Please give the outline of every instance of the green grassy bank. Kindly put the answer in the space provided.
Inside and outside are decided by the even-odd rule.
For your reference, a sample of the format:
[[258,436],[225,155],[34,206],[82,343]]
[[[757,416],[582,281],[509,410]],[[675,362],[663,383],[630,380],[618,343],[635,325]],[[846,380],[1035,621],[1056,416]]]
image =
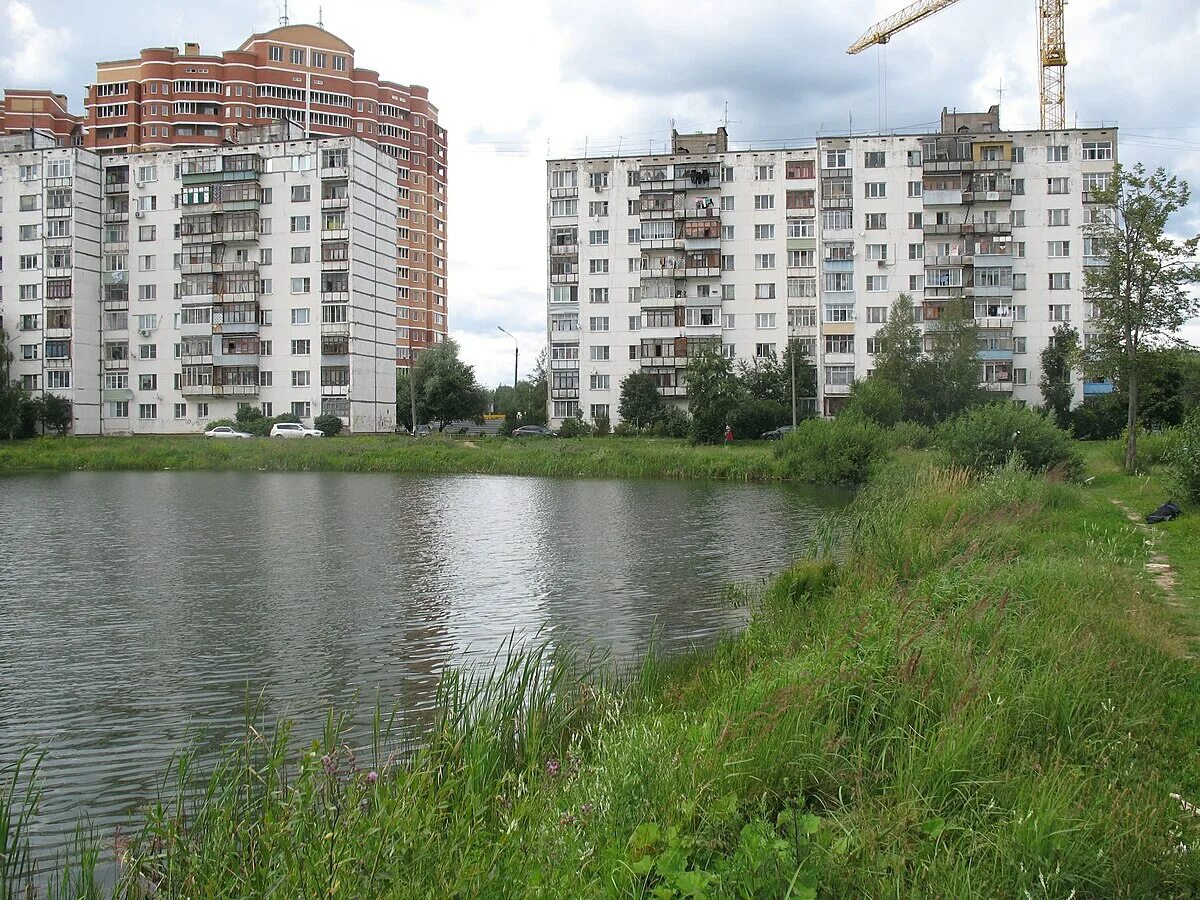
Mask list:
[[743,443],[730,448],[687,445],[684,441],[664,439],[578,439],[562,440],[489,438],[466,440],[435,437],[416,439],[400,436],[363,436],[305,440],[262,439],[220,440],[195,437],[47,438],[0,444],[0,472],[51,470],[198,470],[390,472],[412,474],[443,474],[464,473],[547,476],[708,478],[752,481],[777,480],[782,477],[769,443]]
[[1172,795],[1200,805],[1200,670],[1185,656],[1181,620],[1145,576],[1146,538],[1108,499],[1113,486],[1055,484],[1014,469],[975,481],[912,453],[890,464],[849,509],[843,562],[803,560],[776,580],[744,634],[691,657],[651,662],[626,681],[571,676],[569,668],[518,655],[491,681],[450,678],[443,687],[439,718],[426,747],[405,765],[368,750],[352,758],[333,729],[304,753],[289,749],[286,731],[250,730],[212,776],[181,768],[124,848],[126,897],[156,885],[158,896],[815,897],[1185,897],[1200,891],[1200,820]]

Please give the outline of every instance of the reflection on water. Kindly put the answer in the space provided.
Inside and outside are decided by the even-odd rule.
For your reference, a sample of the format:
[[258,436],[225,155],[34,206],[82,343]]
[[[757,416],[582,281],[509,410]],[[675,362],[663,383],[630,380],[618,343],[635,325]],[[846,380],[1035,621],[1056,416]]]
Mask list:
[[270,717],[291,716],[309,733],[329,703],[364,711],[378,696],[412,715],[428,707],[441,669],[492,654],[510,633],[527,640],[539,634],[557,646],[593,646],[621,659],[638,656],[656,631],[665,650],[706,642],[745,616],[722,600],[724,585],[768,577],[805,548],[820,513],[845,501],[841,493],[697,482],[566,480],[480,476],[426,477],[321,473],[74,473],[0,477],[0,764],[31,744],[50,750],[42,770],[45,793],[40,823],[46,845],[85,815],[105,834],[151,793],[166,761],[191,729],[204,729],[215,742],[234,733],[243,719],[247,691],[264,693]]

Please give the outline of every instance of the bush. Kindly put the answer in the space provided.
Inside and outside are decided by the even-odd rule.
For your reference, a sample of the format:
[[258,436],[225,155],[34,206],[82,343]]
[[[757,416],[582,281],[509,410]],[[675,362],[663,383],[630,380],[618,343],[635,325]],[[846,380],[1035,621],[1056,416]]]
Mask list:
[[[1181,438],[1181,428],[1169,428],[1154,432],[1139,428],[1136,445],[1137,467],[1142,468],[1149,466],[1167,464],[1171,459],[1174,446]],[[1125,459],[1125,448],[1128,435],[1128,428],[1122,430],[1118,441],[1114,442],[1110,450],[1110,457],[1116,462],[1123,466]]]
[[900,390],[896,386],[877,377],[869,377],[864,380],[856,382],[853,386],[843,415],[858,416],[885,428],[889,428],[900,423],[904,416],[904,400]]
[[932,442],[932,430],[925,426],[914,422],[899,422],[888,430],[887,437],[889,446],[894,449],[902,448],[923,449],[929,447]]
[[1069,477],[1076,477],[1082,469],[1082,458],[1068,434],[1046,418],[1031,410],[1012,403],[996,403],[973,409],[939,426],[935,434],[935,445],[945,453],[951,463],[976,471],[990,470],[1004,466],[1014,454],[1029,469],[1039,472],[1061,467]]
[[611,434],[611,424],[609,416],[601,414],[596,416],[593,424],[592,435],[596,437],[603,437]]
[[324,414],[317,416],[314,420],[314,427],[324,433],[326,437],[337,436],[343,429],[343,423],[340,417],[332,414]]
[[1200,410],[1194,410],[1176,430],[1176,435],[1169,452],[1169,461],[1172,467],[1174,486],[1185,500],[1193,502],[1200,502]]
[[689,415],[678,407],[666,406],[648,429],[651,436],[669,438],[687,438],[689,433]]
[[591,430],[589,426],[578,417],[574,417],[565,419],[559,429],[558,433],[561,438],[569,438],[587,436],[591,434]]
[[776,401],[754,398],[749,398],[741,403],[734,411],[731,423],[735,436],[745,439],[757,439],[763,434],[791,421],[791,413],[788,407]]
[[628,437],[639,436],[640,430],[628,422],[622,421],[613,429],[613,434],[618,437]]
[[867,481],[873,467],[884,455],[887,448],[886,435],[877,425],[855,417],[834,420],[814,419],[801,423],[796,430],[787,434],[775,451],[788,475],[797,480],[825,484],[860,484]]
[[1111,440],[1117,438],[1123,431],[1127,423],[1127,401],[1122,395],[1112,394],[1099,395],[1086,400],[1071,413],[1072,430],[1079,440]]

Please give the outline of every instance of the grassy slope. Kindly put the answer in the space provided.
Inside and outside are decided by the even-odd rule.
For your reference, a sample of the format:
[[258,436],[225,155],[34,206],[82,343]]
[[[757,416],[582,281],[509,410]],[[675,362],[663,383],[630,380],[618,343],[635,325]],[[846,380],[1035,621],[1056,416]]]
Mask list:
[[208,440],[192,437],[92,438],[45,438],[0,445],[0,471],[63,470],[211,470],[334,471],[420,473],[464,473],[562,476],[671,477],[725,478],[739,480],[771,480],[781,477],[769,443],[743,443],[732,448],[691,446],[677,440],[633,439],[510,440],[496,438],[467,441],[434,438],[415,440],[404,437],[365,436],[306,440]]
[[837,569],[804,562],[779,578],[745,635],[695,657],[648,665],[635,681],[620,687],[541,680],[519,659],[506,677],[475,689],[448,687],[442,722],[411,767],[384,767],[377,784],[353,769],[333,734],[298,760],[280,742],[251,738],[181,817],[160,809],[129,858],[173,895],[218,896],[334,894],[344,896],[852,896],[1188,896],[1200,889],[1200,854],[1200,818],[1186,814],[1171,793],[1200,801],[1200,673],[1177,653],[1172,616],[1143,576],[1144,540],[1098,489],[1050,484],[1014,471],[974,484],[914,456],[895,464],[855,501],[848,558]]

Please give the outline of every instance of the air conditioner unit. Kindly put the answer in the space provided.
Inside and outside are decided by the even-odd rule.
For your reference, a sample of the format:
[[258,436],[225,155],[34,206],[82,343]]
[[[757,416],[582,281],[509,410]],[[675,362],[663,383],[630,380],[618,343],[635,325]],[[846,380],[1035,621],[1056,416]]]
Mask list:
[[134,213],[134,217],[139,219],[143,218],[144,214],[142,210],[136,210]]
[[152,332],[148,329],[139,329],[139,334],[143,337],[148,337]]

